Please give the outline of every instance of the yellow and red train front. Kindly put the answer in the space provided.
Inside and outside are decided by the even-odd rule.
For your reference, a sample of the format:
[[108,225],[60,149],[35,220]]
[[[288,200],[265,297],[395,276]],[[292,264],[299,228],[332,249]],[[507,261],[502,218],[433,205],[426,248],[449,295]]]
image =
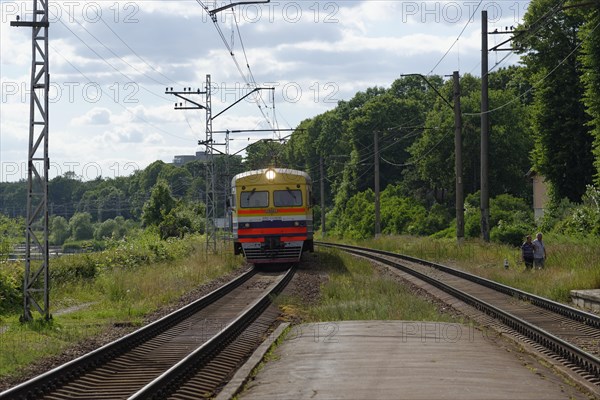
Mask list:
[[232,182],[232,188],[234,201],[233,214],[234,247],[236,254],[242,253],[250,263],[294,262],[299,260],[304,249],[312,251],[313,236],[310,177],[305,172],[286,169],[268,169],[249,172],[237,175]]

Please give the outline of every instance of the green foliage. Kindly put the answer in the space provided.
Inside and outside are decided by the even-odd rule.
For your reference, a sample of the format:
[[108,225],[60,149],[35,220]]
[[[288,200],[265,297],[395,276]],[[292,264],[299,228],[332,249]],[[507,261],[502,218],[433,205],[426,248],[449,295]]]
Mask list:
[[[516,34],[514,45],[525,53],[522,59],[526,67],[527,77],[535,86],[531,111],[531,118],[535,148],[532,154],[536,171],[540,172],[554,187],[555,200],[566,198],[578,202],[585,191],[585,186],[592,183],[593,168],[592,139],[589,126],[590,116],[584,107],[584,84],[581,77],[588,73],[577,57],[581,53],[579,32],[591,14],[578,11],[555,11],[556,3],[552,0],[532,0],[529,5],[521,28],[525,31],[524,35]],[[585,58],[590,61],[599,55],[595,54]],[[591,75],[592,84],[596,86],[597,82]],[[528,34],[533,30],[536,34]]]
[[166,217],[176,205],[176,201],[172,196],[167,182],[163,180],[159,180],[153,188],[149,199],[144,206],[143,210],[142,221],[145,226],[158,226]]
[[[381,194],[380,202],[381,233],[390,235],[405,233],[421,235],[428,235],[445,228],[450,220],[447,210],[439,204],[433,205],[429,211],[413,198],[402,196],[400,185],[389,185]],[[358,193],[349,199],[344,210],[333,228],[334,233],[348,239],[365,239],[374,236],[374,193],[368,188],[366,191]]]
[[205,206],[201,203],[185,203],[180,200],[177,204],[158,226],[159,232],[162,239],[166,239],[170,237],[178,237],[182,238],[185,234],[192,233],[204,233],[205,213]]
[[436,202],[429,210],[427,210],[424,216],[417,215],[417,218],[413,221],[412,228],[408,230],[408,233],[416,235],[431,235],[440,232],[444,232],[449,228],[454,237],[456,228],[455,226],[448,226],[452,218],[447,208]]
[[55,216],[51,218],[50,225],[50,239],[51,244],[57,245],[61,245],[69,238],[71,234],[71,230],[67,221],[64,217],[60,216]]
[[14,245],[24,240],[24,221],[22,218],[12,219],[0,213],[0,261],[6,260]]
[[190,172],[185,168],[181,168],[170,165],[165,165],[158,175],[158,180],[163,180],[167,182],[171,191],[172,195],[177,198],[182,198],[187,192],[192,182],[192,176]]
[[[490,236],[491,240],[496,242],[514,245],[520,245],[523,241],[526,234],[533,232],[533,218],[532,211],[523,199],[517,198],[508,194],[502,194],[490,199]],[[476,192],[466,197],[465,202],[465,237],[470,238],[474,238],[479,237],[481,232],[480,193]]]
[[579,36],[582,43],[579,59],[582,65],[582,71],[581,80],[584,86],[584,90],[583,103],[590,118],[590,126],[593,139],[593,148],[595,172],[595,183],[600,186],[600,76],[600,36],[597,30],[600,23],[600,8],[597,3],[595,7],[586,7],[586,21],[579,32]]
[[[504,83],[510,88],[497,88],[491,87],[489,92],[490,108],[507,105],[490,114],[490,159],[489,177],[491,197],[505,192],[520,196],[527,196],[527,186],[523,176],[530,167],[529,154],[533,146],[529,128],[525,103],[511,101],[519,95],[519,89],[515,82],[519,80],[519,68],[513,68],[509,70],[501,70],[494,74],[495,79]],[[455,154],[454,141],[454,112],[441,98],[437,98],[435,106],[430,109],[424,123],[426,128],[414,141],[408,149],[411,155],[410,164],[414,164],[414,182],[415,190],[422,190],[423,182],[438,202],[444,203],[453,198],[455,187],[454,158]],[[479,189],[480,149],[480,123],[478,118],[464,117],[462,133],[463,185],[466,194],[472,193]],[[463,113],[478,113],[480,109],[480,79],[467,74],[461,77],[461,109]],[[452,97],[453,83],[450,79],[440,87],[441,93],[448,99]]]
[[75,241],[93,239],[94,231],[92,223],[92,216],[88,213],[78,213],[80,212],[74,214],[69,221],[69,228],[71,232],[71,238]]
[[[75,282],[81,279],[91,281],[98,277],[103,271],[119,269],[132,270],[144,265],[151,263],[173,260],[188,254],[192,249],[190,242],[177,240],[163,240],[155,233],[148,231],[136,234],[132,233],[127,239],[112,241],[106,249],[90,253],[85,253],[60,257],[52,260],[52,266],[51,271],[53,283],[59,285]],[[68,243],[64,246],[74,246],[74,243]],[[76,246],[81,249],[82,243]]]
[[421,223],[425,218],[426,214],[426,209],[414,199],[399,196],[399,187],[395,186],[388,186],[381,194],[381,225],[382,233],[387,234],[395,234],[411,232],[417,234],[422,233],[424,228]]
[[572,203],[565,199],[562,201],[552,206],[544,216],[544,227],[556,233],[578,237],[589,236],[596,236],[600,235],[600,191],[595,186],[588,186],[580,204]]
[[267,168],[270,166],[275,166],[279,165],[280,156],[284,146],[279,142],[267,140],[261,140],[249,145],[246,149],[247,156],[246,161],[246,166],[248,170]]
[[118,226],[117,222],[112,219],[108,219],[101,223],[97,224],[94,234],[94,238],[97,240],[107,239],[108,238],[112,238]]
[[343,237],[351,239],[360,239],[370,237],[374,235],[374,194],[372,190],[368,189],[367,191],[358,193],[350,198],[342,215],[335,225],[335,231]]
[[22,307],[22,283],[24,271],[23,264],[11,263],[9,267],[0,265],[0,314],[15,312]]
[[513,221],[508,223],[500,220],[497,225],[492,228],[490,232],[490,237],[493,242],[502,243],[517,247],[523,243],[527,234],[532,234],[532,226],[523,222]]
[[94,261],[95,256],[94,253],[84,253],[77,255],[70,255],[55,259],[53,259],[50,270],[52,285],[62,285],[68,283],[74,283],[83,280],[91,281],[98,275],[98,269],[96,264]]

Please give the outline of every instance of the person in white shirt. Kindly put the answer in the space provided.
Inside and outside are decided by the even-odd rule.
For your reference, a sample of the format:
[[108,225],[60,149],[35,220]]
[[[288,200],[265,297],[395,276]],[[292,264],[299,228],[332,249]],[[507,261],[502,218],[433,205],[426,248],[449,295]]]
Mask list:
[[544,268],[544,264],[546,257],[546,252],[544,244],[542,240],[542,234],[538,233],[535,240],[532,242],[534,247],[534,258],[533,262],[534,268],[539,269]]

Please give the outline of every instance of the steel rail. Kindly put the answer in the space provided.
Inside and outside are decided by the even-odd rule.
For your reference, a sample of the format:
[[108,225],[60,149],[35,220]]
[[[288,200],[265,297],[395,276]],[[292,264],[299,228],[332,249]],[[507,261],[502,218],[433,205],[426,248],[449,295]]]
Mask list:
[[[600,317],[594,314],[568,306],[546,298],[484,278],[467,272],[462,271],[446,266],[414,257],[382,250],[362,248],[371,252],[403,259],[409,261],[432,267],[444,272],[460,277],[514,297],[530,302],[535,305],[553,312],[598,329],[600,329]],[[342,244],[319,242],[315,242],[316,245],[354,249],[361,249],[361,247]]]
[[166,398],[187,380],[193,376],[202,365],[210,360],[222,349],[242,333],[272,302],[272,296],[278,294],[288,283],[295,272],[295,268],[290,268],[287,272],[273,288],[247,307],[245,311],[216,335],[200,346],[168,370],[127,399],[131,400],[162,399]]
[[95,350],[3,392],[0,393],[0,400],[8,399],[14,400],[39,398],[49,391],[68,383],[89,370],[97,367],[141,344],[156,336],[222,297],[251,278],[255,274],[255,270],[250,270],[235,279],[195,301],[133,332],[103,346]]
[[[585,371],[593,378],[597,385],[600,380],[600,359],[538,327],[469,294],[455,288],[436,279],[398,263],[382,257],[367,253],[376,253],[382,255],[395,257],[408,260],[410,258],[418,262],[415,258],[403,256],[394,253],[346,245],[341,245],[329,243],[314,243],[326,247],[339,247],[351,253],[367,257],[378,261],[408,273],[458,298],[468,304],[500,321],[522,335],[541,345],[571,363]],[[429,262],[423,262],[428,266]]]

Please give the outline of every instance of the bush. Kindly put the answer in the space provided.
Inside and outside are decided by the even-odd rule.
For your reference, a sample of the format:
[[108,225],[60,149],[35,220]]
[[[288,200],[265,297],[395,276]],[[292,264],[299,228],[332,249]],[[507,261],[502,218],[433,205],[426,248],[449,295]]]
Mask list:
[[80,280],[93,280],[98,274],[98,267],[93,254],[86,253],[76,256],[70,256],[54,259],[50,270],[52,283],[61,284],[79,281]]
[[50,226],[50,242],[55,245],[62,245],[68,239],[71,234],[67,220],[61,216],[55,216],[51,219]]
[[75,213],[71,218],[69,222],[69,226],[71,231],[71,237],[75,240],[85,240],[92,239],[94,233],[93,226],[91,221],[92,219],[90,213]]
[[555,233],[580,237],[587,236],[594,236],[600,234],[600,190],[588,184],[586,192],[582,197],[582,204],[573,203],[566,199],[556,202],[551,203],[545,212],[540,225],[543,231],[551,231]]
[[6,264],[0,267],[0,314],[17,312],[22,306],[22,282],[24,270],[21,265],[13,268],[14,264],[10,264],[11,268],[6,268]]
[[511,223],[505,223],[504,221],[500,220],[496,226],[491,229],[490,236],[491,240],[495,242],[502,243],[517,247],[521,245],[524,242],[525,236],[533,231],[534,228],[524,223],[515,222]]
[[95,240],[100,240],[108,238],[113,238],[117,229],[117,222],[112,219],[108,219],[103,222],[97,225],[94,235]]
[[[431,235],[437,232],[446,230],[451,219],[451,218],[447,209],[440,204],[436,203],[428,211],[423,218],[418,218],[412,225],[412,229],[410,229],[408,233],[422,235]],[[454,233],[455,231],[455,225],[454,227]]]
[[[533,232],[533,213],[524,200],[508,194],[502,194],[490,199],[490,238],[492,241],[514,245],[518,245],[522,244],[525,234]],[[481,217],[479,191],[468,196],[465,200],[465,237],[479,237],[481,234]]]

